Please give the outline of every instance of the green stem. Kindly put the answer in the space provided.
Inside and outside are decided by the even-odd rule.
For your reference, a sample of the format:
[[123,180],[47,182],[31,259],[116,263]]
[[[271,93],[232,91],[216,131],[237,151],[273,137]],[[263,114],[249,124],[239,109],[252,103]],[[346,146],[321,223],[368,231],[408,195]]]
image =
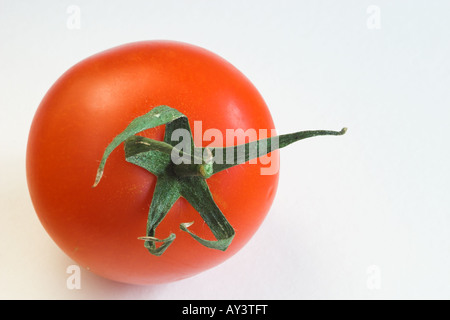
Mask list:
[[193,164],[182,164],[184,163],[177,165],[173,164],[173,170],[176,175],[180,177],[198,176],[206,179],[212,176],[214,172],[213,171],[213,164],[211,163]]

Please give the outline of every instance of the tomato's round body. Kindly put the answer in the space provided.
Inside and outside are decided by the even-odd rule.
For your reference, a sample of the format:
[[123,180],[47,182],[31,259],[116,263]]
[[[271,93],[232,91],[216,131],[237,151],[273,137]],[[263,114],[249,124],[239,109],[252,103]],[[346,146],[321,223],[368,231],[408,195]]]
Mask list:
[[[180,223],[196,221],[189,229],[206,238],[211,237],[211,231],[188,202],[182,198],[178,200],[156,230],[156,237],[163,238],[174,232],[178,237],[162,256],[151,255],[138,237],[145,235],[148,212],[156,180],[155,176],[141,168],[125,161],[123,148],[118,148],[110,155],[100,184],[93,188],[96,172],[106,146],[135,118],[146,113],[155,106],[166,105],[175,108],[188,117],[191,127],[195,128],[194,121],[201,121],[202,132],[212,128],[220,130],[225,138],[227,129],[273,129],[274,125],[268,109],[259,93],[246,77],[226,61],[209,51],[187,44],[164,41],[149,41],[129,44],[105,51],[83,60],[67,71],[50,89],[37,110],[30,132],[27,153],[27,178],[32,201],[41,222],[51,237],[64,252],[80,265],[99,275],[121,282],[144,284],[167,282],[189,277],[222,262],[238,251],[250,239],[262,222],[272,203],[277,187],[278,173],[261,174],[262,163],[240,165],[218,173],[206,180],[216,203],[236,231],[234,239],[226,252],[203,247],[186,233],[179,230]],[[163,140],[164,126],[144,131],[146,137]],[[272,152],[270,161],[278,161],[278,152]],[[200,138],[193,133],[196,143],[209,144]]]

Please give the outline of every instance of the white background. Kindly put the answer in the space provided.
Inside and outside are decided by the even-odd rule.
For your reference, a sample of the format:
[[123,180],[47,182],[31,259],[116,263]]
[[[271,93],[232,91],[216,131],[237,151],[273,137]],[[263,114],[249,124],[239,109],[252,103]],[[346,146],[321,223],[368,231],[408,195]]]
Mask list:
[[[450,96],[450,1],[351,0],[269,1],[206,0],[176,1],[26,1],[0,0],[0,298],[7,299],[387,299],[450,298],[450,200],[449,142]],[[350,129],[344,137],[317,137],[282,150],[280,185],[274,204],[265,222],[248,245],[228,261],[195,277],[174,283],[145,287],[115,283],[81,270],[81,289],[69,290],[66,285],[68,267],[75,263],[62,253],[45,232],[35,214],[27,190],[25,171],[25,152],[29,127],[38,104],[54,81],[73,64],[97,52],[128,42],[153,39],[179,40],[202,46],[224,57],[249,77],[264,97],[271,111],[279,134],[306,129]],[[72,23],[71,4],[80,10],[79,28]]]

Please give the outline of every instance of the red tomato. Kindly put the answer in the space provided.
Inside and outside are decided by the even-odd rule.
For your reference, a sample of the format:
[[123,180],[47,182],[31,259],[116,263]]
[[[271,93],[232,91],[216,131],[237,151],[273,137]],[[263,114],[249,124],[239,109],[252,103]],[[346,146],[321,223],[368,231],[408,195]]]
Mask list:
[[[132,120],[159,105],[167,105],[178,110],[187,116],[192,128],[195,121],[202,121],[202,129],[217,128],[225,135],[227,129],[273,129],[274,125],[268,109],[262,97],[248,79],[227,61],[204,49],[183,43],[164,41],[147,41],[120,46],[92,56],[78,63],[61,76],[44,97],[37,111],[30,130],[27,153],[27,176],[30,194],[39,219],[50,236],[63,251],[81,266],[99,275],[116,281],[137,284],[146,284],[168,282],[189,277],[223,262],[243,247],[260,226],[272,203],[277,188],[278,174],[261,175],[262,164],[243,164],[218,173],[207,180],[215,201],[237,233],[229,248],[223,251],[203,247],[188,234],[179,230],[180,223],[195,221],[190,229],[201,237],[213,239],[211,232],[199,215],[185,199],[179,199],[156,230],[156,237],[164,238],[173,232],[178,236],[162,256],[153,256],[144,248],[143,241],[136,238],[145,235],[148,212],[156,179],[150,172],[125,161],[123,148],[117,148],[109,157],[101,183],[96,188],[92,187],[100,160],[106,147]],[[163,140],[164,126],[144,131],[146,137]],[[278,160],[278,151],[271,154],[273,160]],[[203,141],[204,147],[211,142]]]

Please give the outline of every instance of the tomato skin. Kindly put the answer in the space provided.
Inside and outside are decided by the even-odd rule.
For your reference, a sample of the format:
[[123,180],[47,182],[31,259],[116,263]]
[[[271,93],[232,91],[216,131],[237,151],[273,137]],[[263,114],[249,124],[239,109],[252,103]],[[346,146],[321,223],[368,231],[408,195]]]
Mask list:
[[[123,147],[117,148],[108,158],[102,180],[96,188],[92,187],[100,160],[106,147],[132,120],[159,105],[169,105],[188,116],[192,129],[195,121],[202,121],[202,129],[217,128],[225,135],[226,129],[275,129],[269,110],[262,97],[248,79],[228,62],[207,50],[180,42],[164,41],[143,41],[120,46],[94,55],[78,63],[61,76],[47,93],[38,108],[30,130],[27,151],[27,180],[32,201],[41,223],[58,246],[77,263],[97,274],[116,281],[137,284],[146,284],[168,282],[189,277],[223,262],[243,247],[260,226],[271,206],[277,189],[278,173],[271,175],[260,175],[262,164],[243,164],[216,174],[207,180],[215,201],[236,231],[235,237],[229,248],[224,252],[203,247],[186,233],[179,230],[179,223],[195,221],[191,229],[200,236],[212,238],[210,230],[187,201],[179,199],[156,230],[156,237],[164,238],[174,231],[178,237],[161,257],[153,256],[144,248],[143,241],[136,238],[145,235],[148,212],[156,177],[143,169],[125,161]],[[144,131],[146,137],[162,140],[164,127]],[[278,161],[278,152],[271,152],[272,161]]]

